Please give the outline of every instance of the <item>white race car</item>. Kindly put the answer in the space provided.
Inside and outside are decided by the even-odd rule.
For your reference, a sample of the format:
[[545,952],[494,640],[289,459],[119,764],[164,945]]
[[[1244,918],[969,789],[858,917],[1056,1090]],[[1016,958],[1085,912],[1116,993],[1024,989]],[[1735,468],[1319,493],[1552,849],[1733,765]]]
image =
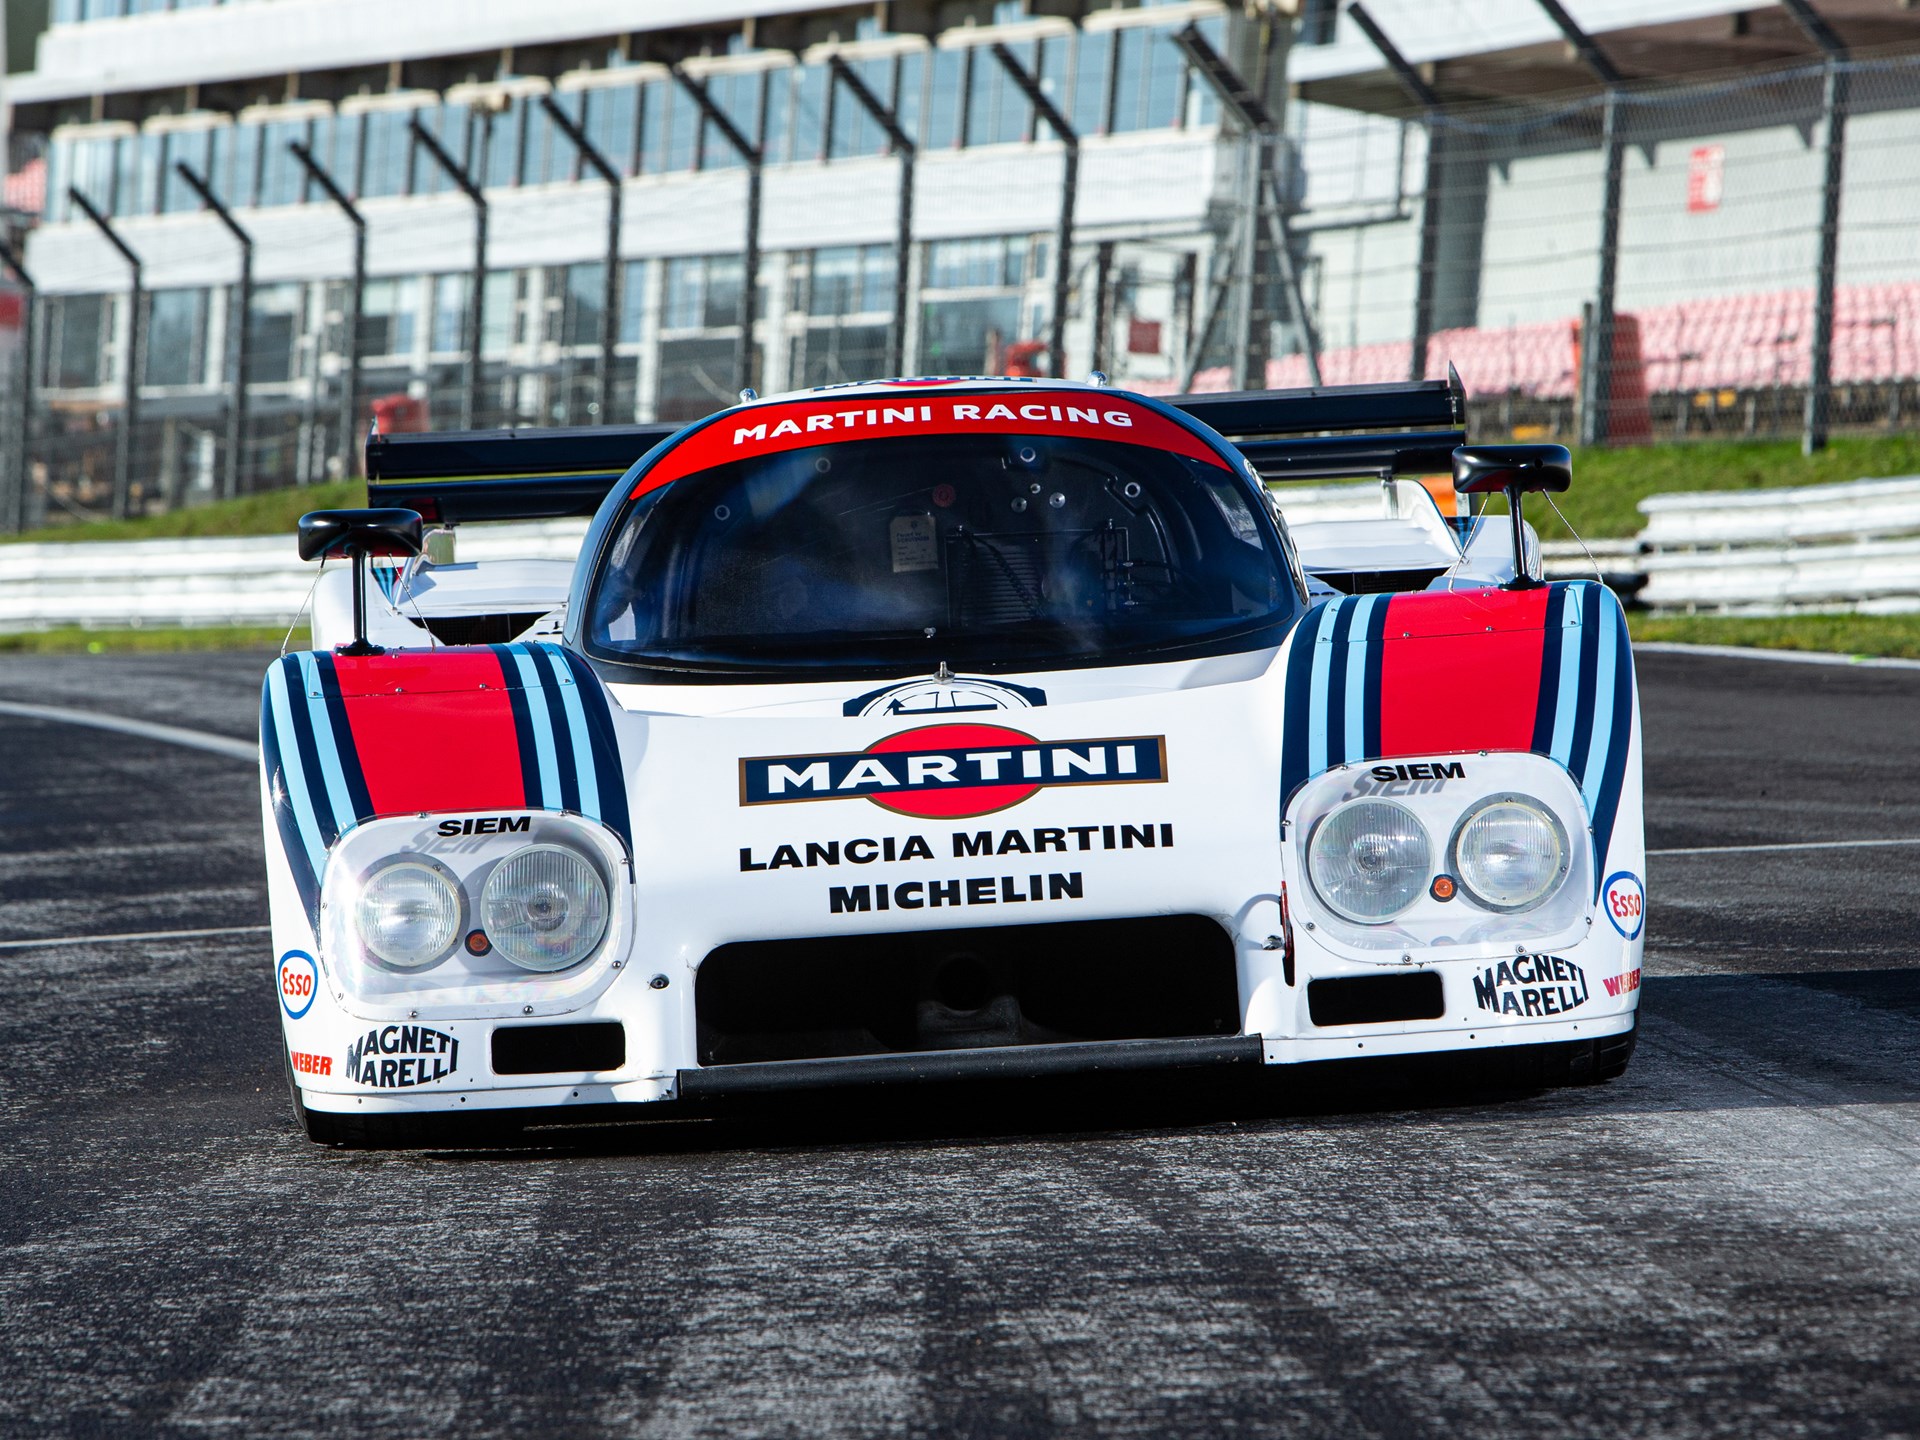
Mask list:
[[[296,1103],[310,1137],[347,1144],[434,1144],[541,1126],[693,1111],[728,1097],[844,1086],[1510,1050],[1545,1084],[1604,1079],[1623,1071],[1633,1046],[1644,920],[1640,728],[1624,615],[1598,583],[1543,583],[1518,497],[1567,484],[1566,452],[1550,445],[1466,448],[1458,383],[1153,399],[1094,384],[965,378],[901,381],[753,399],[689,426],[375,438],[368,509],[303,519],[302,554],[353,560],[322,578],[314,650],[277,661],[264,683],[261,754],[277,988]],[[422,524],[591,514],[578,559],[454,561]],[[1360,475],[1380,481],[1379,516],[1290,524],[1268,481]],[[1463,502],[1402,477],[1451,469]],[[1493,490],[1507,492],[1513,521],[1479,512]]]

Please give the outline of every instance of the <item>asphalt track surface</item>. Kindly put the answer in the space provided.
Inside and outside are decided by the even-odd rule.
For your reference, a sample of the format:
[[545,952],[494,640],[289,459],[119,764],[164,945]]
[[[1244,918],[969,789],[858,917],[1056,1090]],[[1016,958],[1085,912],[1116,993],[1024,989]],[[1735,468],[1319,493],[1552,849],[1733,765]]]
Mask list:
[[[243,762],[153,741],[0,713],[0,1433],[126,1435],[1472,1435],[1920,1435],[1920,846],[1728,851],[1654,856],[1641,1044],[1628,1075],[1607,1086],[1518,1096],[1452,1092],[1417,1076],[1297,1093],[929,1098],[877,1117],[840,1104],[810,1121],[684,1127],[586,1150],[491,1154],[355,1154],[310,1146],[289,1118],[266,942],[258,932],[28,946],[23,940],[256,926],[265,920],[254,777]],[[1920,673],[1652,655],[1642,658],[1652,846],[1677,849],[1920,837]],[[250,738],[263,656],[0,659],[0,700],[88,708]]]

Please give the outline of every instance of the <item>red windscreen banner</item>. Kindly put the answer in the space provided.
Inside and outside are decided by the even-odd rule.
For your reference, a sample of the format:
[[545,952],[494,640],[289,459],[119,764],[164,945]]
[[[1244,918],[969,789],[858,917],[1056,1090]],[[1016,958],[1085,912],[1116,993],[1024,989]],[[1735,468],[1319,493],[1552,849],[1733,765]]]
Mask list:
[[914,438],[919,436],[996,434],[1096,439],[1142,446],[1226,468],[1228,463],[1203,439],[1173,419],[1138,403],[1094,391],[1044,391],[943,394],[914,394],[809,400],[746,407],[714,420],[663,456],[634,486],[634,498],[686,476],[735,461],[852,440]]

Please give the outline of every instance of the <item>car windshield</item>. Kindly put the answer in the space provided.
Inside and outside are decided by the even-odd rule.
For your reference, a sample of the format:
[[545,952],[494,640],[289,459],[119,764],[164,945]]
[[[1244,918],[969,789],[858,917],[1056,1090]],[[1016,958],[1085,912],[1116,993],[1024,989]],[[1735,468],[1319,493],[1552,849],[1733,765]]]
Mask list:
[[916,668],[1029,669],[1183,657],[1273,644],[1300,607],[1272,525],[1240,478],[1217,462],[1153,446],[1077,436],[1006,434],[938,435],[824,443],[722,463],[642,494],[610,546],[590,600],[587,649],[602,658],[653,668],[788,673]]

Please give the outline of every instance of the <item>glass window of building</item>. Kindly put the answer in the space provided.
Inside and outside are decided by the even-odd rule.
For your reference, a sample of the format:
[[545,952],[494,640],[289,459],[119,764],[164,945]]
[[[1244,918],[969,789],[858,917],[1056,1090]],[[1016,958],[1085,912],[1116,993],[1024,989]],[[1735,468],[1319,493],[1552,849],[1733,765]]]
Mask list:
[[697,167],[702,126],[702,117],[697,104],[677,81],[667,95],[662,170],[672,173],[693,169]]
[[638,103],[640,112],[636,144],[636,173],[660,174],[668,168],[669,115],[672,103],[672,91],[678,88],[666,79],[647,82],[641,89]]
[[165,144],[159,183],[159,210],[168,214],[190,212],[202,208],[201,199],[180,176],[175,166],[182,162],[203,179],[210,173],[214,127],[203,125],[192,128],[169,128],[164,135]]
[[466,330],[470,275],[465,273],[434,275],[430,280],[432,288],[432,326],[430,336],[430,350],[436,354],[461,354],[467,349]]
[[1111,121],[1110,96],[1115,47],[1112,30],[1082,31],[1078,38],[1073,61],[1072,105],[1070,119],[1078,135],[1085,137],[1108,133]]
[[206,384],[206,351],[209,292],[203,288],[155,290],[151,293],[147,323],[144,383],[159,386],[196,386]]
[[1041,254],[1024,236],[930,243],[927,248],[921,311],[920,367],[927,373],[1001,373],[1009,345],[1039,336],[1041,317],[1034,317],[1029,335],[1022,329],[1023,287]]
[[789,81],[786,111],[782,121],[786,133],[778,137],[770,158],[780,161],[801,162],[817,160],[825,156],[827,140],[825,131],[830,70],[822,63],[795,67]]
[[740,288],[744,265],[739,255],[724,256],[676,257],[668,260],[664,325],[669,330],[707,329],[738,325]]
[[[662,341],[659,350],[656,413],[660,420],[670,422],[697,419],[735,401],[736,343],[733,338],[695,336]],[[757,355],[753,371],[759,369]]]
[[482,354],[497,355],[528,341],[530,328],[528,310],[530,272],[522,270],[489,271],[486,276],[483,297]]
[[[417,280],[406,278],[371,280],[367,283],[359,323],[359,338],[362,354],[370,358],[409,356],[414,348],[419,289]],[[436,327],[438,323],[438,284],[436,280]]]
[[638,344],[642,339],[646,307],[650,303],[647,262],[642,260],[624,262],[620,295],[621,313],[619,340],[621,344]]
[[922,132],[922,144],[929,149],[952,148],[960,143],[960,122],[963,111],[968,60],[972,50],[940,49],[933,51],[927,63],[928,73],[924,104],[925,123]]
[[256,384],[282,383],[292,380],[297,372],[297,353],[306,288],[296,282],[256,288],[248,321],[249,357],[247,381]]
[[292,113],[283,108],[275,112],[262,112],[256,118],[260,143],[259,184],[256,203],[262,206],[277,206],[303,203],[307,198],[308,180],[304,169],[288,148],[292,142],[312,147],[317,108],[309,106]]
[[125,136],[117,148],[119,174],[114,193],[114,214],[122,216],[140,216],[154,213],[157,208],[163,137],[154,133]]
[[622,175],[635,174],[635,148],[638,124],[641,87],[636,84],[604,85],[578,92],[577,99],[582,109],[571,112],[579,119],[588,138],[601,155]]
[[558,337],[562,344],[570,347],[597,346],[600,340],[601,318],[604,312],[606,265],[602,262],[573,264],[553,273],[560,278],[559,293]]
[[47,382],[53,387],[66,389],[91,388],[113,382],[110,356],[114,306],[110,297],[98,295],[70,295],[59,297],[52,306]]

